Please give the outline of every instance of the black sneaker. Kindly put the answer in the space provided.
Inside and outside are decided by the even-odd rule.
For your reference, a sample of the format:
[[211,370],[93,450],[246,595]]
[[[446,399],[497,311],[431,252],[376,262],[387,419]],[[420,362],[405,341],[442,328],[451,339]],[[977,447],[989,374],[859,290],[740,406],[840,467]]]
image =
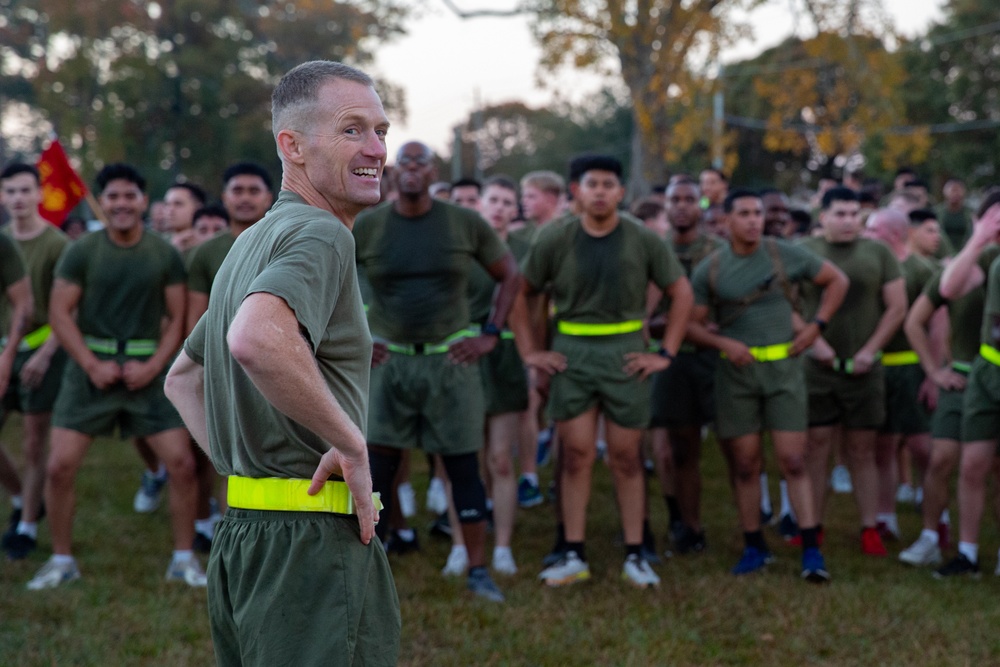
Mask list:
[[207,554],[210,552],[213,539],[200,532],[196,532],[193,542],[193,549],[200,553]]
[[383,545],[386,553],[393,553],[399,555],[403,555],[420,550],[419,542],[415,534],[413,540],[406,540],[401,537],[398,532],[394,530],[385,541]]
[[792,518],[790,514],[783,514],[778,524],[778,529],[779,533],[786,542],[790,541],[799,535],[799,529],[796,521]]
[[707,543],[704,530],[696,532],[689,527],[685,525],[675,542],[675,548],[677,552],[682,555],[701,553],[707,549]]
[[450,540],[452,536],[452,529],[446,512],[439,515],[429,526],[429,531],[430,535]]
[[8,560],[12,561],[25,559],[37,546],[36,540],[28,535],[19,533],[15,533],[11,539],[6,543],[5,549]]
[[8,523],[8,526],[0,539],[0,548],[7,549],[12,539],[17,533],[17,527],[22,517],[22,511],[19,507],[12,510]]
[[977,562],[970,561],[964,554],[959,553],[950,561],[941,567],[934,571],[933,576],[937,579],[941,579],[949,577],[966,575],[978,579],[981,575],[979,567]]

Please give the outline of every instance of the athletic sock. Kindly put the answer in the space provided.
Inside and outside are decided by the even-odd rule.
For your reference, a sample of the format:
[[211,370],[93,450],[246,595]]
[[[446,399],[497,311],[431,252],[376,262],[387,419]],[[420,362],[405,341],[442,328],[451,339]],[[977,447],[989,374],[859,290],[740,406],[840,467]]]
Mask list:
[[37,523],[33,522],[29,523],[24,521],[19,521],[16,531],[19,534],[26,535],[33,539],[37,539]]
[[51,558],[52,562],[56,565],[62,566],[66,565],[70,565],[75,563],[75,558],[71,555],[52,554],[54,555]]
[[896,513],[878,513],[876,517],[877,522],[884,524],[889,531],[895,534],[899,533],[898,521]]
[[484,575],[488,576],[487,569],[485,565],[480,566],[470,567],[468,571],[468,577],[471,579],[478,575],[480,576]]
[[782,479],[779,483],[780,493],[780,500],[781,508],[779,514],[781,516],[790,516],[794,521],[796,517],[790,501],[786,480]]
[[802,541],[802,546],[803,550],[811,548],[818,548],[818,529],[814,527],[812,528],[805,528],[800,530]]
[[974,563],[978,563],[978,544],[965,542],[960,541],[958,545],[958,551],[970,561]]
[[186,562],[194,557],[193,551],[189,549],[187,550],[173,550],[172,562],[177,563],[182,562]]
[[649,520],[645,519],[643,522],[643,543],[653,543],[655,540],[650,524]]
[[160,463],[158,468],[154,476],[159,480],[165,480],[167,477],[167,470],[164,464]]
[[942,511],[939,522],[947,525],[950,525],[950,516],[949,511],[947,508]]
[[626,546],[626,558],[633,555],[640,557],[641,555],[641,544],[629,545],[628,543]]
[[762,531],[758,529],[758,530],[750,532],[744,532],[745,543],[747,547],[752,547],[762,551],[768,551],[768,549]]
[[211,519],[197,519],[194,523],[195,531],[210,539],[214,537],[214,528],[215,522]]
[[23,499],[22,495],[18,494],[19,495],[13,495],[9,498],[13,509],[18,510],[23,509]]
[[767,473],[761,473],[760,476],[761,498],[760,508],[763,513],[768,514],[772,513],[773,509],[771,503],[768,486],[768,478]]
[[920,539],[932,542],[937,544],[939,540],[939,536],[937,531],[933,529],[926,529],[926,528],[921,531]]
[[539,482],[537,473],[522,473],[520,477],[522,480],[526,480],[530,482],[535,487],[539,486]]
[[[494,559],[500,554],[512,555],[511,547],[495,546],[493,551],[493,555]],[[463,545],[462,550],[466,549]],[[457,547],[453,547],[453,550]]]
[[669,495],[665,495],[664,497],[669,516],[670,524],[681,521],[678,502],[675,496]]
[[399,529],[395,531],[397,536],[401,539],[406,542],[412,542],[415,538],[415,534],[414,530],[409,528]]
[[585,546],[583,541],[579,542],[566,542],[566,552],[574,551],[580,560],[586,562]]

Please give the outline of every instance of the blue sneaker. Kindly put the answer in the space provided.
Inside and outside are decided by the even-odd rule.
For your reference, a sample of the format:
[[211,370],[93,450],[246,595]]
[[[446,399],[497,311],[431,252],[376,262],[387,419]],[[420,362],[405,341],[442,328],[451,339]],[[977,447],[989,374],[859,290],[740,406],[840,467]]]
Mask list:
[[492,580],[485,568],[475,568],[469,572],[467,579],[467,589],[472,592],[475,596],[494,602],[501,603],[505,602],[505,597]]
[[773,560],[773,556],[768,550],[761,550],[754,547],[746,546],[740,560],[735,567],[731,570],[732,574],[739,576],[749,574],[762,569]]
[[555,428],[551,425],[540,431],[537,440],[537,445],[536,464],[539,466],[544,466],[548,464],[550,460],[551,448],[551,444]]
[[804,549],[802,556],[802,571],[801,575],[804,580],[814,583],[825,583],[829,581],[831,577],[825,566],[825,561],[819,549],[815,547]]
[[519,479],[518,488],[518,503],[521,508],[529,508],[537,506],[544,502],[544,497],[541,492],[538,484],[523,476]]

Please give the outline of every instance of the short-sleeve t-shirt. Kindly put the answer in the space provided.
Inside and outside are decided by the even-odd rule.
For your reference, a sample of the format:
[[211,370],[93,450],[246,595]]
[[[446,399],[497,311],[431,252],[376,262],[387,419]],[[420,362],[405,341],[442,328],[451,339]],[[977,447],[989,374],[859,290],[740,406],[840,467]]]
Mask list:
[[594,237],[586,232],[579,218],[570,216],[548,224],[540,229],[522,263],[524,278],[533,287],[540,290],[551,283],[552,298],[559,320],[583,323],[613,323],[646,318],[646,286],[651,282],[664,289],[684,276],[684,270],[669,246],[653,232],[624,218],[606,236]]
[[[905,281],[908,307],[912,305],[934,274],[936,267],[931,261],[912,252],[908,257],[899,264]],[[902,326],[901,326],[886,345],[884,349],[885,352],[895,352],[911,350],[911,347]]]
[[14,284],[24,278],[27,273],[24,257],[12,238],[5,234],[0,234],[0,316],[0,327],[0,337],[5,337],[10,330],[11,307],[6,296],[7,290]]
[[240,235],[218,273],[207,311],[185,343],[185,354],[204,366],[206,411],[211,459],[220,474],[254,477],[310,478],[330,445],[312,432],[284,415],[266,400],[230,353],[226,338],[232,321],[244,299],[253,293],[267,293],[282,298],[294,312],[303,335],[314,352],[319,372],[348,418],[364,432],[367,422],[367,406],[372,344],[359,289],[354,257],[354,243],[349,229],[330,213],[306,204],[297,194],[283,190],[265,218]]
[[372,334],[378,338],[398,343],[431,343],[441,341],[470,325],[468,290],[470,267],[474,262],[486,267],[501,259],[507,252],[506,247],[486,221],[476,212],[434,199],[431,209],[423,215],[409,219],[396,212],[391,201],[359,214],[354,227],[357,263],[371,289],[368,298],[368,313]]
[[[717,310],[711,315],[720,326],[719,334],[751,346],[762,346],[786,343],[793,339],[792,308],[780,279],[771,254],[765,244],[774,242],[787,282],[812,281],[822,268],[822,259],[806,249],[778,239],[764,239],[752,253],[744,256],[734,253],[729,243],[698,264],[693,273],[692,282],[696,303]],[[759,297],[744,307],[740,301],[762,289]],[[715,286],[710,275],[716,265]]]
[[225,258],[235,242],[236,237],[229,231],[223,231],[194,249],[188,265],[188,276],[187,285],[189,290],[207,295],[211,293],[211,288],[215,278]]
[[123,247],[112,242],[106,230],[85,235],[67,247],[56,266],[56,277],[70,282],[82,288],[76,323],[83,335],[122,340],[160,338],[163,317],[167,314],[165,288],[184,283],[186,278],[180,253],[158,235],[144,231],[139,241],[133,246]]
[[[489,273],[478,264],[472,264],[470,270],[468,293],[470,304],[470,314],[471,322],[478,324],[485,324],[492,307],[494,295],[497,283]],[[507,245],[516,260],[520,262],[526,254],[531,242],[521,237],[508,236]]]
[[951,249],[960,249],[968,239],[972,230],[972,221],[969,213],[964,206],[957,211],[952,211],[945,205],[941,205],[936,211],[942,234],[949,241]]
[[[819,236],[801,240],[800,245],[812,251],[836,265],[851,281],[843,303],[831,319],[823,336],[835,351],[837,358],[851,358],[867,342],[876,328],[885,310],[885,305],[882,296],[882,286],[902,276],[899,263],[889,249],[881,243],[861,237],[851,242],[832,244]],[[817,311],[821,294],[818,288],[806,282],[801,289],[804,319],[811,319]]]

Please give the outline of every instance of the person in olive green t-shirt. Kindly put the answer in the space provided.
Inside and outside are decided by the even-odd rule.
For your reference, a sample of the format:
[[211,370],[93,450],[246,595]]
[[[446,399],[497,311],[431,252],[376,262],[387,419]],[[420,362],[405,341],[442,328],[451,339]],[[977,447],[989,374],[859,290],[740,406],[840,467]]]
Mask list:
[[957,249],[962,248],[970,236],[972,229],[972,218],[965,205],[965,199],[967,192],[965,184],[959,178],[949,178],[944,184],[942,193],[945,199],[936,209],[941,230],[950,243],[951,247]]
[[144,178],[130,165],[114,164],[104,167],[97,176],[99,200],[110,220],[105,231],[89,234],[67,248],[57,264],[49,311],[51,328],[70,357],[53,410],[51,451],[47,467],[45,499],[51,531],[54,555],[27,585],[31,589],[52,588],[80,577],[71,553],[76,474],[95,436],[111,435],[117,425],[123,437],[143,436],[167,467],[171,478],[171,518],[175,552],[167,571],[167,579],[182,581],[192,586],[205,586],[205,577],[192,551],[195,487],[193,462],[181,420],[162,392],[166,367],[178,349],[182,335],[185,291],[183,265],[179,254],[162,238],[143,229],[142,217],[147,205]]
[[[716,417],[716,430],[728,458],[745,542],[744,552],[731,573],[742,576],[762,569],[772,558],[761,531],[760,503],[761,486],[759,477],[763,462],[761,430],[768,430],[802,533],[802,578],[819,584],[830,579],[818,543],[818,514],[811,481],[805,465],[807,417],[806,384],[800,354],[811,346],[842,302],[847,289],[847,279],[833,264],[798,246],[764,235],[763,200],[753,192],[735,189],[725,200],[730,243],[698,264],[692,276],[696,304],[688,334],[693,342],[720,350],[714,382],[716,404],[725,407]],[[791,285],[800,282],[821,291],[813,319],[806,326],[794,320]]]
[[[521,318],[512,318],[517,345],[525,362],[551,377],[548,407],[560,438],[562,519],[565,525],[565,551],[560,560],[539,574],[544,583],[553,586],[566,585],[590,578],[584,546],[587,506],[589,499],[599,416],[604,415],[610,464],[615,480],[626,549],[623,578],[640,587],[658,586],[659,579],[641,555],[645,491],[638,445],[649,420],[649,375],[667,368],[681,344],[692,301],[689,283],[671,249],[651,231],[618,213],[617,207],[624,195],[621,163],[608,156],[584,156],[573,161],[571,178],[579,216],[566,217],[539,230],[523,263],[525,296],[530,296],[550,285],[557,316],[556,334],[549,352],[538,349],[547,322],[534,320],[534,332]],[[672,298],[660,354],[648,352],[643,332],[647,287],[651,282]]]
[[[846,188],[834,188],[824,193],[820,218],[822,236],[805,239],[800,244],[835,264],[850,279],[850,287],[843,303],[821,337],[817,339],[806,361],[806,374],[809,393],[809,445],[807,459],[821,522],[825,507],[827,466],[838,424],[842,430],[843,444],[862,525],[861,542],[862,553],[884,557],[887,553],[876,527],[877,501],[876,437],[885,417],[883,369],[878,360],[881,351],[901,324],[907,308],[905,286],[897,260],[888,248],[872,240],[861,238],[862,227],[858,194]],[[804,318],[814,317],[818,303],[818,294],[807,283],[802,289]]]
[[[24,256],[31,283],[34,310],[25,330],[25,336],[16,348],[17,354],[0,415],[0,425],[10,410],[23,412],[23,450],[25,463],[23,475],[23,510],[18,522],[3,537],[2,544],[10,560],[21,560],[35,549],[37,537],[37,520],[41,507],[46,447],[49,435],[52,406],[59,390],[66,357],[48,325],[48,306],[56,263],[69,241],[67,236],[39,215],[38,206],[42,199],[39,175],[35,167],[23,163],[10,165],[0,174],[0,198],[11,217],[11,223],[4,231],[18,246]],[[9,331],[10,309],[0,304],[0,329]]]
[[398,600],[385,553],[374,531],[380,517],[373,493],[365,436],[372,343],[359,289],[351,230],[356,214],[379,200],[388,122],[372,80],[359,70],[331,61],[312,61],[296,67],[281,78],[272,95],[272,125],[283,169],[279,198],[263,219],[241,234],[218,272],[207,311],[195,327],[168,375],[167,390],[193,435],[221,474],[229,475],[229,508],[217,527],[209,564],[209,610],[213,641],[218,664],[342,664],[395,665],[398,660],[400,624]]
[[[15,243],[8,236],[0,234],[0,302],[9,303],[12,310],[9,327],[2,332],[6,340],[6,345],[0,355],[0,390],[5,392],[10,379],[16,356],[16,349],[24,333],[32,311],[32,299],[31,286],[23,257]],[[15,465],[0,448],[0,484],[9,492],[14,506],[6,534],[15,532],[22,513],[22,487]]]
[[[368,315],[373,338],[372,381],[368,439],[375,488],[388,500],[403,449],[420,448],[430,454],[440,454],[452,485],[452,494],[469,557],[467,587],[476,594],[496,602],[504,599],[485,568],[486,500],[476,454],[483,445],[483,398],[477,360],[496,348],[517,290],[518,274],[516,261],[486,221],[474,212],[430,197],[429,187],[436,177],[432,151],[420,142],[408,142],[399,149],[394,174],[400,195],[397,200],[380,205],[359,216],[354,229],[357,262],[371,288]],[[470,331],[468,288],[469,267],[477,262],[499,283],[488,318],[479,332]]]
[[1000,330],[1000,261],[994,260],[985,271],[981,259],[985,248],[996,241],[1000,232],[1000,192],[994,191],[985,197],[978,210],[972,234],[968,242],[945,269],[941,279],[940,290],[941,297],[953,299],[963,296],[981,285],[985,288],[985,295],[978,351],[969,373],[964,397],[961,430],[962,443],[958,492],[959,515],[960,519],[958,553],[952,560],[936,571],[935,576],[979,575],[978,536],[986,492],[986,478],[993,467],[1000,438]]

